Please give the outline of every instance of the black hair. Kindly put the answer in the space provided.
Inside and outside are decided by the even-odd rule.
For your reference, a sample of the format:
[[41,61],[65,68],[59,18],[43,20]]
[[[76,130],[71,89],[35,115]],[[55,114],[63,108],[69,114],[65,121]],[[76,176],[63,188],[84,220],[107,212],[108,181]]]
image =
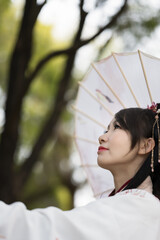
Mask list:
[[[153,125],[155,121],[156,112],[150,109],[134,108],[127,108],[129,109],[124,109],[118,112],[115,116],[116,121],[120,124],[121,128],[129,132],[131,136],[131,149],[133,149],[137,143],[139,143],[142,138],[147,138],[152,137],[152,131]],[[129,183],[125,188],[124,190],[129,189],[136,188],[149,176],[150,176],[152,181],[153,187],[153,194],[160,199],[160,163],[158,163],[158,132],[157,125],[155,125],[154,132],[155,147],[154,148],[154,172],[151,171],[151,152],[149,155],[138,171]],[[159,103],[157,107],[160,107]]]

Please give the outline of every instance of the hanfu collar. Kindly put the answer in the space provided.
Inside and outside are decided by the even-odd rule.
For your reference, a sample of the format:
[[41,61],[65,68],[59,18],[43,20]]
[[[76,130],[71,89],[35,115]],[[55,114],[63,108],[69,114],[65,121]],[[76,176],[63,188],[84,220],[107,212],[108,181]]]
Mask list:
[[108,197],[113,196],[117,193],[121,191],[128,185],[132,178],[126,182],[115,192],[115,188],[109,195],[110,196]]

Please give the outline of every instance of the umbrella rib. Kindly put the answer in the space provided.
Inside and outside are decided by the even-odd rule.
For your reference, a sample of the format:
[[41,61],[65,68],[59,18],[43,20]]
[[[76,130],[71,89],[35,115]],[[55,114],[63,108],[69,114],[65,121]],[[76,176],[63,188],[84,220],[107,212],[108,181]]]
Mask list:
[[102,124],[95,119],[90,116],[82,111],[83,110],[78,109],[77,107],[72,105],[72,108],[76,111],[83,115],[87,118],[91,120],[103,128],[106,129],[106,126]]
[[122,69],[114,53],[112,53],[112,55],[121,73],[130,91],[138,107],[140,107],[140,105],[131,87]]
[[87,142],[97,145],[99,144],[95,141],[92,141],[92,140],[80,137],[75,135],[75,136],[72,137],[75,139],[76,139]]
[[151,102],[152,103],[153,102],[151,93],[148,82],[146,73],[142,59],[141,53],[139,49],[138,51],[139,57],[141,64],[144,76],[147,88]]
[[81,83],[83,82],[79,82],[79,85],[93,98],[102,106],[103,106],[103,107],[110,115],[114,116],[115,115],[111,112],[113,111],[111,111],[97,98]]
[[92,62],[92,65],[93,67],[100,77],[104,82],[107,86],[118,101],[122,106],[123,108],[127,108],[125,106],[117,95],[111,87],[103,77],[99,71],[98,71],[96,67]]

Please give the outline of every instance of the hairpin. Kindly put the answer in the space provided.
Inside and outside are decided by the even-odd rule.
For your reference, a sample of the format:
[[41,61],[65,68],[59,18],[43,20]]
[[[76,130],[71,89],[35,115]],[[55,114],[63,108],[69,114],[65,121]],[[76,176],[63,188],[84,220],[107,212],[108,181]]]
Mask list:
[[151,106],[147,105],[147,108],[153,111],[153,112],[157,112],[157,104],[154,103],[156,102],[152,102],[152,105]]

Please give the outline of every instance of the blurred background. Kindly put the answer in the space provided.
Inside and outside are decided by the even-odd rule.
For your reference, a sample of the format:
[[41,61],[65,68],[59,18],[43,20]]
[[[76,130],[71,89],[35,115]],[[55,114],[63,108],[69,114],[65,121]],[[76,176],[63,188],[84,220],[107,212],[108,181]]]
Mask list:
[[108,56],[113,52],[134,51],[138,49],[155,56],[160,57],[160,0],[154,0],[68,0],[0,0],[0,7],[0,199],[8,203],[16,201],[23,201],[29,209],[40,207],[55,206],[67,211],[75,206],[80,206],[94,200],[92,192],[87,182],[86,176],[80,165],[80,159],[74,143],[74,113],[71,107],[75,101],[79,82],[84,76],[92,62]]

